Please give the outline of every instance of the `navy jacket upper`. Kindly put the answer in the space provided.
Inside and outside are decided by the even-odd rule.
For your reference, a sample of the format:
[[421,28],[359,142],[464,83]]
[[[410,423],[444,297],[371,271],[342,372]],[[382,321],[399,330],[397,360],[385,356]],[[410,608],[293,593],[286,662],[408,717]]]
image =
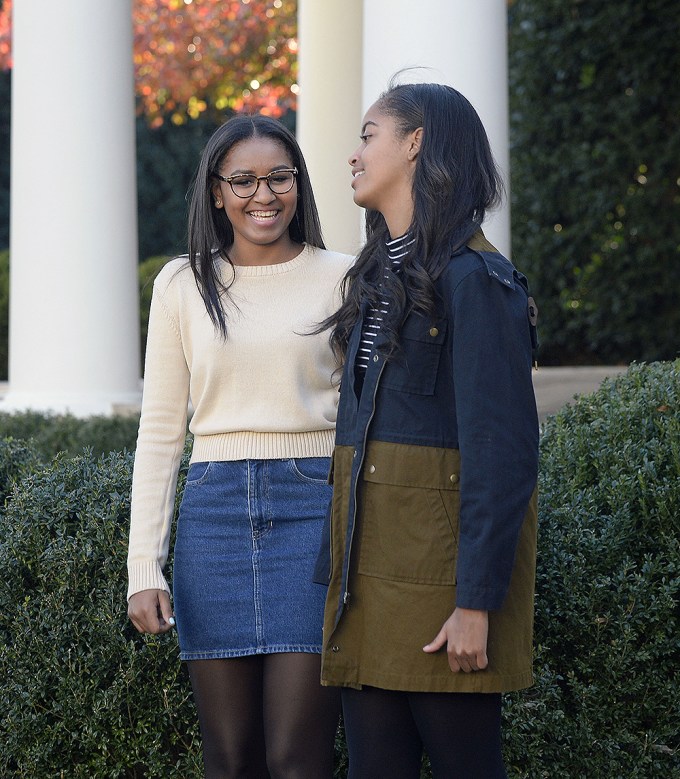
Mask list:
[[[341,387],[335,444],[354,447],[352,490],[358,490],[368,440],[458,449],[460,453],[460,535],[458,547],[456,605],[487,610],[500,608],[509,584],[519,531],[537,480],[538,454],[538,422],[531,376],[533,349],[536,345],[535,327],[530,320],[526,279],[505,258],[493,251],[477,251],[464,247],[454,254],[435,285],[442,302],[433,318],[411,311],[401,329],[401,351],[386,360],[379,347],[383,342],[379,337],[365,375],[360,398],[355,391],[354,365],[362,328],[361,317],[350,336]],[[343,576],[347,578],[357,501],[352,499]]]

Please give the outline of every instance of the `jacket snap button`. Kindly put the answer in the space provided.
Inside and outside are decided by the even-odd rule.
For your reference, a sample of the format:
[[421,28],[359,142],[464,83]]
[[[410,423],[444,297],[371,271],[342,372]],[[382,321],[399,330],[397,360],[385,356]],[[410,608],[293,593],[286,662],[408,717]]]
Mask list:
[[432,327],[429,331],[430,336],[435,337],[437,336],[439,332],[437,327]]
[[450,480],[452,483],[456,483],[458,480],[458,475],[454,473],[450,475]]
[[374,473],[376,469],[374,465],[370,465],[369,469],[369,473]]
[[331,651],[335,653],[336,653],[339,651],[339,647],[336,645],[334,645],[331,647]]
[[373,361],[376,362],[377,362],[379,358],[377,354],[373,356]]

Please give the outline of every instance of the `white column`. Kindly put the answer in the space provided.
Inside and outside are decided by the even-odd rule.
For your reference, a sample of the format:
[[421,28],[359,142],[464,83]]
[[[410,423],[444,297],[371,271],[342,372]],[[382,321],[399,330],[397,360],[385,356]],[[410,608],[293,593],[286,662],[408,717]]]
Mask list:
[[1,408],[47,410],[85,415],[110,412],[140,402],[134,111],[131,0],[70,0],[64,4],[44,0],[15,0],[13,7],[13,47],[11,199],[9,391]]
[[319,211],[326,244],[330,249],[355,254],[360,246],[360,226],[363,212],[353,203],[348,157],[358,144],[362,111],[362,0],[298,0],[299,72],[299,95],[297,115],[297,136],[308,166]]
[[[363,110],[367,109],[386,87],[390,78],[400,69],[418,67],[423,69],[402,75],[401,81],[436,82],[451,85],[467,97],[477,110],[488,134],[494,156],[502,172],[509,196],[509,172],[507,38],[507,0],[421,0],[416,4],[408,0],[364,0],[363,95]],[[488,218],[483,228],[489,240],[508,257],[510,250],[510,229],[509,204],[507,198],[503,207]]]

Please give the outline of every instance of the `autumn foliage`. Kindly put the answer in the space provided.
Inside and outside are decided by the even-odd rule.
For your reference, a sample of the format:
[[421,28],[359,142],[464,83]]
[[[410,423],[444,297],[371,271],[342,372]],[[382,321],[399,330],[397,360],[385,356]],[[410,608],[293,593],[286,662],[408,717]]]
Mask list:
[[[255,110],[277,117],[295,105],[297,86],[295,82],[297,69],[296,0],[133,0],[134,65],[139,109],[154,124],[161,124],[168,115],[174,123],[181,123],[210,109]],[[10,28],[11,0],[4,0],[0,9],[0,68],[11,68]]]
[[0,69],[7,69],[11,67],[11,0],[4,0],[4,2],[0,2]]

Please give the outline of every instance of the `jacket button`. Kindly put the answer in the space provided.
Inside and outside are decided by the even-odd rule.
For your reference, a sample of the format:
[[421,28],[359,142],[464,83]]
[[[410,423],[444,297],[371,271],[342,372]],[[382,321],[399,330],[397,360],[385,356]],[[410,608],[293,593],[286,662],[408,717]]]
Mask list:
[[439,334],[439,332],[438,328],[434,327],[432,327],[429,331],[430,336],[435,337]]
[[331,650],[333,653],[337,653],[339,651],[339,647],[337,645],[333,645],[331,648]]
[[369,473],[374,473],[376,469],[375,465],[370,465],[368,469]]
[[379,356],[377,354],[373,356],[373,361],[376,362],[379,360]]
[[457,484],[459,477],[457,476],[459,475],[455,473],[450,475],[450,481],[455,484],[456,482]]

